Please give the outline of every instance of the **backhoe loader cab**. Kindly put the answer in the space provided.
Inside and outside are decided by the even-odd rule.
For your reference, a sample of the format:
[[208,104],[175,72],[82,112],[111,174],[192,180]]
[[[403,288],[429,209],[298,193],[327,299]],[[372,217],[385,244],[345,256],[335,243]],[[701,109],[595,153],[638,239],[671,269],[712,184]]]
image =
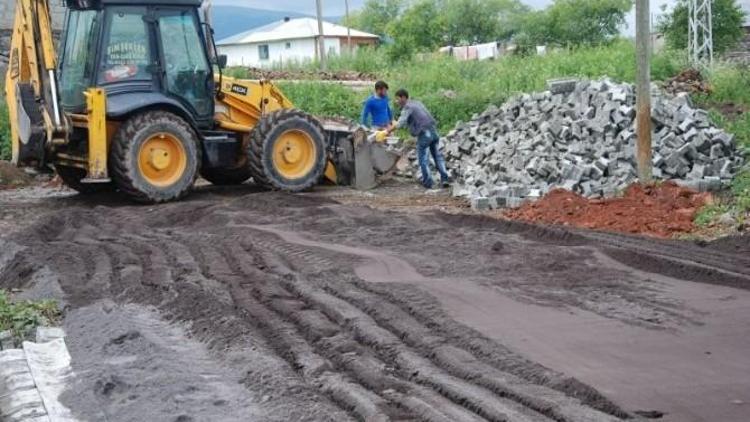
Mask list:
[[86,109],[86,89],[95,86],[106,90],[108,103],[107,118],[119,118],[141,108],[156,105],[169,108],[199,128],[210,128],[213,124],[214,98],[214,77],[208,54],[206,36],[198,14],[199,0],[121,1],[102,0],[94,2],[70,1],[65,34],[60,45],[59,85],[61,102],[65,111],[72,113],[83,113]]
[[368,144],[365,132],[337,124],[325,124],[298,109],[269,81],[240,80],[221,76],[222,58],[217,55],[210,26],[201,20],[201,0],[67,0],[66,22],[57,55],[53,47],[47,0],[18,0],[6,87],[10,111],[14,163],[21,165],[53,166],[66,184],[83,193],[115,189],[140,202],[164,202],[179,198],[188,192],[199,174],[214,184],[239,184],[252,177],[256,183],[274,189],[293,191],[305,190],[325,179],[366,188],[374,186],[374,175],[395,164],[398,155]]

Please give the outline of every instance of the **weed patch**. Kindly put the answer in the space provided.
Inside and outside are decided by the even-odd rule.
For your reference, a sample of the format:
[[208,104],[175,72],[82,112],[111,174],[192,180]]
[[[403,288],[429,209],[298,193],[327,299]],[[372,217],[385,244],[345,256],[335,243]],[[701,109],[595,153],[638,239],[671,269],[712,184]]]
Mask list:
[[0,331],[10,330],[15,338],[20,339],[26,338],[32,330],[38,326],[46,326],[54,324],[59,318],[60,314],[55,301],[47,300],[37,302],[27,301],[20,301],[14,302],[10,300],[10,293],[4,290],[0,289]]

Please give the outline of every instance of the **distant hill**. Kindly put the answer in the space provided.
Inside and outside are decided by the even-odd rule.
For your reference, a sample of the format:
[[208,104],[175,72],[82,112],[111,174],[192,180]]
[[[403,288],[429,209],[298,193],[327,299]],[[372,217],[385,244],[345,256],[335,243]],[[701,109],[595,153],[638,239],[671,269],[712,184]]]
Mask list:
[[[215,32],[215,38],[217,41],[242,32],[277,21],[284,19],[286,17],[294,18],[308,16],[300,13],[285,11],[268,10],[235,6],[215,5],[212,9],[213,21],[213,25]],[[326,17],[326,21],[337,23],[341,20],[341,17]]]

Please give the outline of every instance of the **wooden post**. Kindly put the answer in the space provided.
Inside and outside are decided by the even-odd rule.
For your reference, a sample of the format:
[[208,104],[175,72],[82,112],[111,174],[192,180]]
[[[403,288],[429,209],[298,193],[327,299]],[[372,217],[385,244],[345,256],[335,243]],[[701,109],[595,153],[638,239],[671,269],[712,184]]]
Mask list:
[[636,153],[637,159],[638,175],[640,183],[650,183],[652,179],[652,164],[651,116],[650,71],[650,29],[649,0],[636,0],[636,44],[637,66],[636,89],[637,113],[636,119],[637,131],[637,149]]
[[325,39],[323,31],[322,8],[322,0],[316,0],[316,7],[318,27],[319,36],[318,41],[319,61],[321,70],[326,70],[326,61],[327,57],[325,46]]

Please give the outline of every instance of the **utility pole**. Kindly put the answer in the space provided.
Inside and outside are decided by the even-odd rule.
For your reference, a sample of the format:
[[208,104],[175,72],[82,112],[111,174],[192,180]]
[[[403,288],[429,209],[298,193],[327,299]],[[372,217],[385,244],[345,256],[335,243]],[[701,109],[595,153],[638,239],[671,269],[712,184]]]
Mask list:
[[640,183],[650,183],[652,179],[652,164],[651,116],[650,69],[650,56],[651,50],[650,41],[651,35],[649,9],[649,0],[636,0],[636,44],[637,66],[636,89],[637,114],[636,118],[637,132],[637,146],[636,150],[638,175]]
[[349,0],[344,0],[345,2],[345,12],[347,31],[347,46],[348,52],[350,55],[353,51],[351,41],[351,30],[350,25],[351,23],[349,19]]
[[319,38],[318,39],[318,43],[319,61],[321,70],[326,70],[326,59],[325,40],[323,31],[322,8],[322,0],[316,0],[317,17]]

